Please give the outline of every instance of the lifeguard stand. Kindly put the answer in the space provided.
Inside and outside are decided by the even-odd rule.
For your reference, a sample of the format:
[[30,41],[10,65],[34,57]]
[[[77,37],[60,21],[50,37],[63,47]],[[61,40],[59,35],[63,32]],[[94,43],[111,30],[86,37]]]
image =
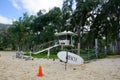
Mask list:
[[58,42],[59,45],[70,46],[74,46],[74,43],[73,36],[78,35],[70,31],[65,31],[63,32],[59,32],[61,33],[56,32],[55,35],[56,36],[58,37],[58,41],[59,43]]

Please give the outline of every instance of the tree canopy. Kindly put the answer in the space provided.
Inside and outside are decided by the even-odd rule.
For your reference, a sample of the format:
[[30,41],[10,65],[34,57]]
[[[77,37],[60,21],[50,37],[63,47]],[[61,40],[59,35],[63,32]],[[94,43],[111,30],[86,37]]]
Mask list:
[[106,37],[106,43],[108,44],[115,41],[116,40],[118,35],[120,32],[120,1],[118,0],[105,0],[107,1],[101,0],[65,0],[61,9],[59,7],[55,7],[48,12],[44,12],[44,10],[40,10],[37,14],[38,15],[29,15],[26,13],[24,13],[22,17],[19,18],[19,20],[12,22],[14,23],[7,28],[3,30],[4,31],[0,33],[0,48],[3,48],[10,47],[13,49],[18,49],[16,48],[28,50],[31,46],[36,46],[50,41],[54,41],[55,39],[54,33],[57,31],[58,32],[64,31],[67,30],[72,31],[78,34],[78,38],[75,41],[81,43],[81,46],[84,47],[89,45],[90,46],[94,45],[94,39],[97,38],[101,39],[104,37]]

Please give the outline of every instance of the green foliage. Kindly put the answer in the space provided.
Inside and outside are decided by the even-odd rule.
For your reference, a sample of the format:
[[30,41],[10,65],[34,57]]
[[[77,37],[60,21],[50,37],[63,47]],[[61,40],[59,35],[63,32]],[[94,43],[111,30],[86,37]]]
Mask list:
[[100,59],[104,58],[108,56],[115,56],[117,54],[111,51],[110,50],[107,54],[107,55],[103,53],[99,53],[98,58]]
[[92,55],[95,60],[95,57],[93,55],[94,55],[94,49],[88,49],[90,50],[85,49],[81,49],[80,54],[81,57],[85,60],[93,59],[92,58],[91,59]]
[[[30,49],[28,48],[35,47],[35,49],[37,45],[38,49],[39,49],[40,44],[45,43],[51,41],[53,41],[55,38],[54,34],[56,30],[57,31],[60,32],[66,30],[72,31],[78,34],[78,37],[74,40],[81,42],[81,48],[86,48],[84,47],[90,46],[92,49],[94,46],[94,40],[95,38],[99,38],[101,42],[101,44],[106,45],[114,41],[116,41],[116,38],[119,32],[120,26],[119,22],[120,20],[120,0],[106,0],[108,1],[100,0],[65,0],[61,10],[59,7],[55,7],[48,12],[45,12],[41,10],[35,16],[31,15],[30,16],[26,13],[24,13],[22,17],[20,17],[18,21],[14,21],[12,25],[9,27],[5,29],[0,30],[0,47],[1,49],[5,49],[9,47],[13,49],[17,49],[18,47],[21,49],[25,50],[25,51]],[[87,54],[87,52],[85,50],[81,50],[81,55],[83,54]],[[106,38],[106,40],[105,41],[101,39],[104,35]],[[89,52],[92,53],[92,52],[93,51]],[[102,54],[101,54],[102,56],[104,55]],[[76,3],[76,7],[75,5]],[[68,24],[69,22],[69,26]]]
[[106,54],[109,55],[116,55],[116,53],[111,51],[110,51]]
[[0,51],[4,50],[1,46],[0,48]]
[[30,28],[31,22],[32,22],[34,17],[32,16],[28,16],[27,13],[24,13],[22,18],[21,16],[18,21],[14,21],[12,25],[7,29],[10,39],[8,40],[12,43],[9,43],[14,47],[18,48],[19,46],[19,49],[23,49],[23,46],[26,45],[30,45],[30,40],[31,42],[30,38],[32,33],[31,34],[32,30]]
[[105,58],[107,56],[103,53],[99,53],[98,56],[99,59]]

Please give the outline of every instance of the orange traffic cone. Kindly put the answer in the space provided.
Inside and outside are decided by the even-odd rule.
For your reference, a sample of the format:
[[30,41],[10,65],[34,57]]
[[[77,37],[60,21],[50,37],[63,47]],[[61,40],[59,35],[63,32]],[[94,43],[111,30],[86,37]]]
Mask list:
[[42,66],[39,66],[38,75],[36,76],[42,77],[43,75],[42,70]]

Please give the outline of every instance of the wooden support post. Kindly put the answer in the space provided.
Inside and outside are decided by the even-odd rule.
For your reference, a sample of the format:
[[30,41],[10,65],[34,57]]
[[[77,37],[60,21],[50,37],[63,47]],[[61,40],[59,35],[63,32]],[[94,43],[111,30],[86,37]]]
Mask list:
[[48,49],[47,59],[48,58],[49,60],[50,53],[50,49]]

